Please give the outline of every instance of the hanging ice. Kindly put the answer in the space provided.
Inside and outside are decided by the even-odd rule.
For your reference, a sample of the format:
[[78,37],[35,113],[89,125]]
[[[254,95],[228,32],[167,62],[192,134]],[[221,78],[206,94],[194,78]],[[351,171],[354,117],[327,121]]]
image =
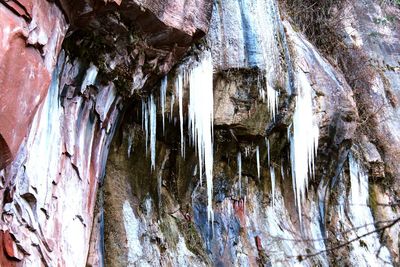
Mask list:
[[270,172],[271,184],[272,200],[272,205],[276,204],[275,203],[275,186],[276,182],[275,171],[273,166],[270,166]]
[[267,162],[269,166],[270,164],[270,146],[269,139],[267,138],[265,138],[267,149]]
[[245,146],[245,157],[248,157],[249,156],[251,151],[251,147],[249,146]]
[[93,85],[96,79],[98,72],[98,68],[94,65],[91,63],[89,68],[87,70],[83,81],[81,87],[81,93],[85,91],[87,86],[92,85]]
[[277,64],[279,55],[278,45],[276,36],[278,35],[278,21],[277,16],[279,16],[278,10],[273,1],[257,1],[258,7],[254,11],[244,15],[250,20],[251,25],[257,25],[254,29],[255,31],[262,30],[255,36],[258,40],[258,47],[261,57],[257,59],[258,63],[264,71],[265,81],[265,88],[261,91],[263,101],[267,101],[268,109],[273,121],[275,121],[275,117],[278,109],[278,101],[279,93],[273,87],[277,80],[277,73],[279,73],[279,64]]
[[301,204],[303,199],[304,201],[308,183],[308,179],[314,175],[314,159],[316,155],[318,145],[319,129],[313,114],[312,89],[306,76],[306,74],[301,71],[297,75],[298,87],[298,94],[296,97],[296,108],[293,116],[292,131],[290,136],[291,158],[291,163],[293,183],[295,194],[295,199],[300,216],[301,213]]
[[268,81],[266,85],[267,91],[267,101],[269,112],[274,122],[275,120],[276,113],[278,109],[279,93],[275,90],[273,89],[271,85],[268,84]]
[[238,152],[237,157],[238,172],[239,182],[239,194],[241,198],[241,190],[242,192],[241,184],[242,176],[241,178],[242,172],[242,167],[241,152]]
[[153,95],[150,95],[150,101],[149,105],[150,113],[150,140],[151,160],[151,169],[154,170],[155,168],[155,156],[156,136],[156,106]]
[[259,150],[259,146],[257,146],[256,149],[256,153],[257,169],[258,179],[260,179],[260,159]]
[[178,96],[179,110],[180,125],[181,143],[181,156],[184,157],[184,147],[185,145],[183,131],[183,76],[184,74],[182,69],[180,67],[175,81],[176,95]]
[[173,117],[173,111],[175,100],[175,96],[173,93],[171,96],[170,111],[170,122],[172,121]]
[[161,83],[160,92],[161,110],[162,116],[163,130],[163,134],[165,131],[165,103],[166,99],[167,83],[167,76],[166,76],[162,79]]
[[146,101],[142,99],[142,129],[144,129],[145,133],[145,142],[146,156],[148,152],[148,147],[147,149],[148,143],[149,128],[148,117],[148,105]]
[[[205,52],[199,62],[189,72],[190,93],[189,106],[189,130],[191,134],[192,142],[197,148],[199,163],[199,168],[200,178],[202,175],[204,167],[207,185],[207,191],[208,199],[207,210],[208,220],[213,221],[212,199],[213,175],[213,69],[211,53]],[[179,96],[180,106],[182,106],[182,94],[178,94]]]

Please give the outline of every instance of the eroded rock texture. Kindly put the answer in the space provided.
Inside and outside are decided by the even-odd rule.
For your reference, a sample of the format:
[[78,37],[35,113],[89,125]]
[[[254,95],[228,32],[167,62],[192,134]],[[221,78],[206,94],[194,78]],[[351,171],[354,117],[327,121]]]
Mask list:
[[[1,154],[2,244],[2,266],[83,266],[87,264],[98,266],[103,263],[101,237],[95,238],[100,233],[101,209],[99,215],[94,214],[97,188],[103,178],[108,149],[124,105],[121,97],[130,98],[135,90],[142,90],[147,80],[155,79],[167,71],[183,54],[193,41],[202,36],[207,29],[212,6],[206,1],[197,3],[185,2],[186,7],[191,7],[192,13],[182,12],[174,17],[158,14],[168,7],[156,2],[146,7],[135,2],[125,1],[122,6],[98,2],[99,8],[90,13],[93,19],[83,16],[89,11],[88,3],[75,5],[72,14],[63,1],[60,7],[45,0],[31,3],[5,2],[0,4],[2,27],[1,72]],[[116,58],[116,63],[106,62],[114,67],[108,68],[92,57],[96,53],[103,61],[105,56]],[[99,46],[87,46],[87,39],[102,34],[104,38]],[[68,37],[64,44],[66,51],[59,53],[62,41],[68,27],[66,20],[72,23]],[[135,67],[135,73],[127,69],[122,76],[120,68]],[[116,53],[106,53],[106,49],[113,50],[117,42]],[[93,244],[89,254],[89,242],[92,238]],[[125,79],[129,74],[129,80],[118,80],[117,76]],[[142,40],[135,41],[137,34]],[[147,36],[140,26],[148,31]],[[159,41],[150,42],[153,37]],[[152,30],[149,25],[156,26]],[[115,67],[116,72],[110,74]]]
[[[370,98],[368,90],[359,92],[349,77],[355,71],[348,61],[342,65],[313,46],[304,35],[296,32],[285,12],[278,13],[278,5],[273,1],[216,1],[207,40],[212,52],[214,67],[214,114],[215,118],[214,161],[214,204],[215,220],[212,228],[207,222],[205,185],[200,184],[195,151],[187,144],[185,158],[181,156],[179,138],[179,110],[176,103],[172,111],[168,108],[173,100],[177,99],[175,84],[177,73],[168,75],[166,113],[171,115],[164,134],[161,130],[157,132],[156,169],[151,171],[149,151],[146,157],[146,143],[142,116],[134,115],[123,122],[121,131],[114,143],[108,164],[104,190],[106,249],[106,262],[111,265],[162,264],[237,266],[284,266],[300,264],[306,266],[351,265],[376,266],[397,264],[397,227],[398,209],[389,203],[395,203],[395,193],[385,188],[383,173],[387,175],[390,169],[384,170],[382,157],[387,153],[379,149],[366,137],[361,125],[365,115],[362,111],[359,95]],[[319,141],[315,175],[309,181],[307,197],[302,201],[302,211],[299,215],[293,188],[290,156],[290,142],[287,137],[292,125],[298,99],[310,86],[312,90],[312,109],[319,128]],[[263,91],[267,92],[269,86],[279,93],[279,107],[274,118],[267,100],[263,102]],[[359,10],[353,14],[352,19],[370,12],[372,22],[380,5],[373,2],[366,4],[357,3]],[[182,244],[198,257],[187,256],[184,262],[173,262],[182,257]],[[140,114],[140,103],[136,103],[129,114]],[[189,101],[186,90],[183,97],[184,111]],[[389,225],[384,222],[395,223],[381,235],[380,229]],[[260,159],[260,177],[257,172],[257,153]],[[364,47],[366,53],[376,53],[372,47]],[[114,246],[121,243],[128,236],[127,246]],[[128,218],[134,218],[135,224],[127,225]],[[134,211],[129,214],[125,212],[127,206]],[[354,48],[350,43],[346,49],[351,52]],[[159,112],[157,125],[161,125],[161,116]],[[239,168],[238,153],[242,154]],[[391,39],[397,34],[388,33]],[[171,259],[171,250],[176,257]],[[122,216],[117,222],[113,218]],[[388,110],[380,114],[390,114]],[[392,68],[389,75],[396,71]]]
[[53,69],[56,62],[67,27],[67,23],[60,9],[54,3],[37,0],[21,2],[15,1],[1,2],[0,9],[1,22],[0,27],[1,50],[0,55],[0,85],[2,89],[0,93],[0,104],[1,108],[0,117],[0,147],[1,151],[0,160],[0,169],[10,164],[16,155],[22,141],[29,131],[32,120],[40,104],[45,97],[49,86]]
[[[391,266],[399,264],[399,139],[398,104],[399,90],[400,20],[399,7],[372,0],[348,2],[332,7],[332,16],[325,18],[337,43],[328,51],[299,31],[299,23],[286,1],[264,0],[94,1],[0,1],[0,197],[1,201],[0,266],[338,266]],[[211,194],[214,220],[210,222],[206,178],[199,165],[197,148],[193,146],[189,109],[195,104],[190,96],[191,84],[206,82],[190,75],[210,51],[213,64],[213,100],[200,93],[196,103],[205,106],[213,101],[213,189]],[[155,155],[155,167],[150,161]],[[149,146],[155,140],[155,149]]]

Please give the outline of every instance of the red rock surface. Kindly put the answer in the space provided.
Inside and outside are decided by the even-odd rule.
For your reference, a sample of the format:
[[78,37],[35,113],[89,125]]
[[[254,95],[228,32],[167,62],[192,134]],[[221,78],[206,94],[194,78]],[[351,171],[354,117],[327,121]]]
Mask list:
[[18,262],[13,259],[12,259],[14,251],[14,242],[11,237],[9,232],[7,231],[0,231],[0,266],[3,267],[13,267],[18,266],[17,264]]
[[0,158],[0,169],[6,166],[15,156],[22,141],[29,131],[34,114],[47,92],[53,68],[65,33],[67,28],[65,20],[59,8],[53,3],[37,0],[19,2],[4,2],[10,6],[0,5],[0,79],[0,148],[2,152]]

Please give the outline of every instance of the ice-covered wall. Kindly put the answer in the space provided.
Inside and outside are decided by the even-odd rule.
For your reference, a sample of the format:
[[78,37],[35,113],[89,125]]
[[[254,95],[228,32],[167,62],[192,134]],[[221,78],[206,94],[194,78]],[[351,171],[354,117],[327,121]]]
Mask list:
[[[89,243],[92,227],[97,188],[104,174],[109,145],[111,141],[119,114],[118,105],[120,100],[112,83],[106,86],[96,83],[96,73],[92,72],[93,66],[87,69],[77,60],[72,60],[63,52],[59,58],[48,93],[33,121],[32,128],[26,141],[21,147],[17,158],[3,174],[8,190],[2,192],[6,202],[1,211],[7,219],[2,221],[2,229],[12,235],[17,246],[15,251],[24,266],[38,266],[43,263],[49,266],[61,265],[82,266],[86,264]],[[98,95],[94,90],[94,85],[98,88]]]

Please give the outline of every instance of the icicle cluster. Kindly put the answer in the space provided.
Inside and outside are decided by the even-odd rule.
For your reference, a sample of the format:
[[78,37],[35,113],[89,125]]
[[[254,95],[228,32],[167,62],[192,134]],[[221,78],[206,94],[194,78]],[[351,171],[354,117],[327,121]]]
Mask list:
[[[202,56],[200,61],[194,63],[188,68],[179,67],[175,81],[175,95],[171,95],[170,110],[170,121],[173,120],[173,110],[176,96],[178,100],[181,143],[181,157],[185,157],[184,115],[183,106],[183,99],[184,87],[189,85],[188,129],[190,140],[190,144],[194,146],[198,155],[199,165],[199,175],[202,182],[203,172],[206,178],[208,199],[207,204],[207,209],[208,219],[213,221],[212,198],[212,192],[213,184],[212,180],[213,174],[213,69],[211,53],[205,52]],[[157,110],[153,95],[146,100],[142,100],[142,127],[145,132],[146,140],[146,152],[150,137],[151,166],[153,171],[155,167],[156,124],[156,118]],[[164,77],[161,83],[160,92],[160,101],[163,125],[163,133],[165,130],[165,109],[167,86],[167,77]]]
[[292,133],[289,132],[290,139],[291,163],[293,183],[293,187],[295,194],[295,199],[300,216],[301,213],[301,203],[305,198],[309,177],[313,177],[314,173],[314,161],[316,154],[318,145],[319,129],[313,114],[312,89],[305,74],[301,70],[298,74],[298,85],[299,91],[296,97],[296,108],[293,116],[292,129]]
[[[208,219],[213,221],[212,199],[213,177],[213,108],[214,104],[213,97],[213,68],[211,54],[207,52],[203,56],[199,63],[190,70],[189,71],[190,96],[189,105],[189,132],[191,136],[191,142],[197,149],[199,164],[200,178],[203,174],[203,165],[206,177],[208,201],[207,202],[207,211]],[[181,98],[180,100],[180,107],[181,105]]]
[[156,137],[156,122],[157,116],[156,118],[157,113],[156,106],[153,95],[150,95],[146,101],[142,99],[142,129],[144,130],[145,134],[145,138],[146,156],[148,152],[149,136],[150,138],[150,144],[151,164],[151,170],[155,170],[155,159]]
[[261,98],[263,102],[267,101],[267,104],[268,110],[273,122],[275,122],[276,115],[278,111],[279,105],[279,92],[272,88],[267,81],[266,86],[267,91],[266,91],[262,88],[259,89],[259,95],[261,95]]
[[271,85],[268,84],[268,81],[266,85],[267,90],[266,95],[267,93],[267,103],[269,111],[273,120],[274,122],[278,108],[279,100],[279,93],[275,90],[273,89]]

